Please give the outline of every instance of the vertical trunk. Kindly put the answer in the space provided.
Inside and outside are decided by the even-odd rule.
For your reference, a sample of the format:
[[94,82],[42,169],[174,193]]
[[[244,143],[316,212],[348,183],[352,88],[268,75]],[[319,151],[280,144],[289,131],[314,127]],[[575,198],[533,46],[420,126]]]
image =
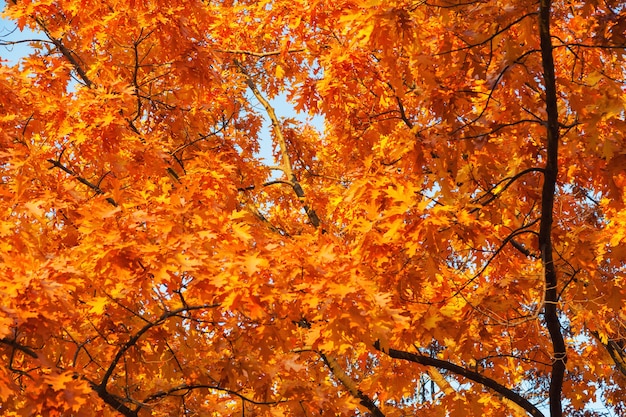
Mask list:
[[540,7],[539,22],[543,71],[546,99],[547,123],[547,152],[542,193],[541,216],[539,243],[543,261],[546,287],[545,302],[545,318],[553,346],[553,358],[549,396],[550,404],[550,416],[555,417],[562,417],[562,411],[561,394],[567,359],[564,340],[561,331],[558,315],[558,281],[553,256],[553,249],[551,235],[553,220],[553,211],[558,171],[558,160],[559,128],[555,74],[550,31],[551,0],[540,0]]

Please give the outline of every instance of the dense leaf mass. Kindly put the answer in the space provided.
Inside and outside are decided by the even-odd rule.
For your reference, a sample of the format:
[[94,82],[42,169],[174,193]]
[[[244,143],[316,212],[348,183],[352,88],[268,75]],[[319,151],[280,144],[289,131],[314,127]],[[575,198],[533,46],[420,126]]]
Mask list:
[[[592,416],[607,412],[626,414],[626,70],[626,9],[622,1],[292,0],[44,0],[8,0],[3,16],[35,34],[30,55],[16,63],[0,62],[0,412],[7,416],[486,416]],[[288,106],[300,116],[287,118]]]

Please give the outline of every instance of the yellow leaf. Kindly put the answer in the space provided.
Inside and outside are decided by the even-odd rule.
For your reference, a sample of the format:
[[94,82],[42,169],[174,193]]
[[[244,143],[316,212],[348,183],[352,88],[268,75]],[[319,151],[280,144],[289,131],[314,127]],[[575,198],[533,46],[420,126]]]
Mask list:
[[280,79],[284,78],[285,74],[285,71],[282,66],[278,64],[277,66],[276,64],[275,76]]
[[97,297],[87,302],[87,305],[91,306],[91,308],[89,312],[94,314],[99,315],[103,313],[107,304],[108,304],[109,300],[107,297]]
[[63,391],[67,384],[74,380],[74,374],[70,372],[66,372],[61,374],[56,374],[48,375],[43,379],[56,391]]
[[45,210],[39,206],[43,203],[40,201],[29,201],[25,203],[24,204],[24,205],[29,212],[35,216],[35,217],[40,218],[45,214]]
[[460,297],[456,297],[451,300],[444,306],[439,309],[440,312],[443,316],[451,318],[460,318],[462,310],[466,303]]
[[244,264],[248,275],[252,275],[260,270],[268,268],[269,264],[267,260],[263,258],[259,258],[255,253],[246,257]]
[[236,223],[232,225],[232,229],[235,236],[240,239],[244,241],[249,241],[253,238],[251,234],[249,233],[250,227],[248,225],[240,223]]
[[467,210],[460,210],[457,214],[457,219],[459,223],[460,224],[466,226],[471,225],[472,221],[474,220],[472,216]]
[[438,314],[434,314],[432,315],[427,317],[424,321],[424,322],[423,326],[428,330],[433,330],[436,326],[437,328],[437,323],[441,321],[442,317]]

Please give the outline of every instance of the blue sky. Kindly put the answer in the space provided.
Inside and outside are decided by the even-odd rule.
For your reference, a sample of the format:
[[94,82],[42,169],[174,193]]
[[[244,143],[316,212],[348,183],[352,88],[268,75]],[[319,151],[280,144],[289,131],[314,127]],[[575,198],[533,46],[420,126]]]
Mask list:
[[[3,45],[4,42],[13,42],[28,39],[41,39],[41,36],[29,30],[20,31],[17,27],[16,23],[10,20],[4,19],[0,19],[0,59],[9,61],[9,65],[15,64],[20,58],[28,55],[30,51],[28,43],[21,43],[13,45]],[[2,0],[0,8],[4,9],[6,2]]]

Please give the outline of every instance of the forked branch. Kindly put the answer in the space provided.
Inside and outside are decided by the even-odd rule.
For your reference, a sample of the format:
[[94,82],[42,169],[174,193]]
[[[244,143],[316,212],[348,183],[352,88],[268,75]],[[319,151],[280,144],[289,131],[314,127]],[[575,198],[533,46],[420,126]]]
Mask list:
[[[97,194],[106,194],[99,186],[100,180],[98,184],[94,184],[60,162],[64,152],[63,149],[60,154],[58,159],[48,159],[47,162],[50,162],[52,165],[51,169],[55,167],[60,169],[91,189]],[[115,207],[119,204],[111,197],[107,197],[106,200],[107,202]]]
[[256,98],[264,108],[271,122],[273,131],[279,147],[281,155],[281,168],[298,198],[302,203],[306,213],[312,225],[317,229],[320,225],[320,220],[316,212],[309,205],[306,201],[305,194],[295,174],[287,148],[287,142],[280,127],[280,123],[273,107],[260,91],[250,76],[240,63],[235,60],[235,63],[245,77],[246,83]]
[[[259,58],[263,58],[273,56],[281,55],[284,51],[279,50],[263,52],[259,52],[246,50],[230,49],[214,49],[215,52],[225,53],[230,54],[234,54],[251,56]],[[290,49],[285,52],[290,53],[295,53],[304,52],[306,49]]]
[[204,389],[211,391],[217,391],[240,398],[242,401],[257,405],[273,405],[290,401],[285,399],[273,401],[258,401],[244,395],[239,392],[221,387],[216,385],[202,384],[181,384],[181,385],[162,391],[157,392],[147,397],[143,402],[145,404],[156,401],[164,397],[172,395],[178,392],[185,391],[187,392],[195,390]]
[[135,346],[141,337],[150,330],[162,324],[169,319],[191,311],[208,309],[218,307],[220,304],[205,304],[207,305],[190,306],[186,306],[163,313],[161,316],[154,321],[149,322],[138,331],[123,345],[120,348],[111,362],[99,385],[100,388],[105,389],[107,384],[119,362],[128,350]]
[[39,358],[38,357],[37,353],[29,347],[19,344],[15,339],[11,339],[6,337],[1,339],[0,340],[0,344],[4,344],[24,353],[25,354],[35,359]]

